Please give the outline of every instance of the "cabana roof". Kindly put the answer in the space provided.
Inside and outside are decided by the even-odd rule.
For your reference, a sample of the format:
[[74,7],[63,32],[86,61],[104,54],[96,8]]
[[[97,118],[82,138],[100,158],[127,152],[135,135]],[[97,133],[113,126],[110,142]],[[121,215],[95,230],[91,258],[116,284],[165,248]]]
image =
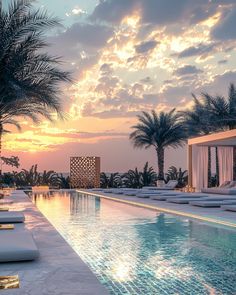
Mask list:
[[190,146],[194,145],[203,146],[236,146],[236,129],[232,129],[234,130],[223,131],[225,132],[220,132],[208,135],[198,137],[194,138],[188,140],[188,145]]

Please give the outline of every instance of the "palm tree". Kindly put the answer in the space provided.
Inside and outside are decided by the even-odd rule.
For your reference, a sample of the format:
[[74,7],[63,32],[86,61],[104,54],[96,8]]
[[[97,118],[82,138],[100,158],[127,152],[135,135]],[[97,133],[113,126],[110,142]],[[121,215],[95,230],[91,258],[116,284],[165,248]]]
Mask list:
[[234,84],[231,83],[229,87],[228,96],[226,99],[224,96],[212,96],[208,94],[207,93],[203,94],[208,103],[208,111],[212,119],[212,124],[214,121],[214,125],[217,130],[231,130],[236,128],[236,90]]
[[39,184],[42,185],[47,185],[55,187],[59,186],[60,181],[58,176],[56,172],[52,170],[46,171],[45,169],[42,174],[40,174],[39,180]]
[[123,183],[125,187],[132,188],[141,188],[142,186],[142,176],[140,172],[138,171],[137,167],[133,170],[131,169],[127,172],[122,175]]
[[60,188],[63,189],[70,189],[70,178],[69,176],[65,176],[61,173],[58,177],[59,185]]
[[[231,130],[236,128],[236,89],[233,83],[231,83],[229,87],[228,93],[228,97],[226,98],[222,96],[212,96],[206,93],[204,94],[205,98],[208,102],[209,107],[208,108],[208,113],[210,114],[211,120],[212,125],[215,126],[215,127],[217,131],[226,130]],[[218,177],[219,173],[218,157],[217,154],[218,152],[216,147],[216,174]],[[236,167],[235,165],[236,161],[234,160],[234,179],[236,176]],[[236,150],[234,147],[234,158],[235,160],[236,158]]]
[[173,109],[169,112],[163,112],[157,113],[153,110],[151,113],[145,112],[138,116],[139,123],[131,128],[135,130],[130,134],[130,138],[132,141],[135,148],[146,148],[154,147],[156,151],[158,160],[158,179],[163,181],[164,177],[164,160],[165,148],[170,147],[175,148],[183,146],[184,143],[187,137],[186,131],[183,123],[179,119],[179,115],[175,113],[175,109]]
[[192,93],[193,99],[193,105],[190,110],[180,111],[179,113],[183,120],[184,125],[185,124],[187,132],[189,137],[200,135],[205,135],[209,134],[214,131],[215,131],[215,127],[212,123],[212,116],[209,112],[210,104],[208,99],[207,98],[206,93],[202,95],[201,99],[199,99],[193,94]]
[[140,172],[141,176],[142,187],[143,186],[150,186],[155,184],[157,180],[157,175],[153,168],[154,167],[149,167],[148,162],[146,162],[144,166],[143,171]]
[[166,181],[168,182],[170,180],[176,180],[178,181],[178,185],[177,187],[181,188],[186,186],[187,184],[188,177],[187,172],[187,170],[182,170],[181,168],[177,169],[175,166],[171,166],[168,170],[166,174]]
[[[236,128],[236,90],[234,84],[230,84],[228,97],[226,98],[222,96],[212,96],[207,93],[202,93],[201,99],[197,99],[193,94],[194,104],[192,110],[187,110],[181,113],[184,119],[184,123],[187,128],[189,136],[204,135],[209,134],[216,131],[231,130]],[[211,172],[210,174],[211,160],[210,162],[211,157],[210,146],[208,149],[208,185],[211,186]],[[219,176],[218,151],[216,146],[216,172],[217,182],[218,184]]]
[[38,169],[37,164],[36,165],[32,165],[32,166],[29,170],[23,169],[18,173],[17,178],[17,183],[21,184],[19,185],[33,186],[38,185],[40,182],[40,172],[39,174],[37,167]]
[[0,9],[0,34],[1,38],[0,47],[0,158],[1,154],[2,137],[5,125],[13,125],[20,129],[20,125],[18,121],[19,117],[26,117],[31,119],[35,122],[38,122],[42,116],[50,120],[53,118],[53,112],[62,116],[61,102],[59,96],[60,92],[58,87],[60,82],[66,82],[71,81],[70,74],[57,68],[60,61],[57,57],[53,57],[43,52],[43,48],[48,45],[43,40],[45,30],[53,27],[59,25],[58,20],[47,15],[44,11],[32,9],[31,0],[20,0],[12,2],[7,11]]
[[116,172],[117,173],[112,173],[109,175],[103,172],[100,175],[100,184],[102,188],[116,188],[120,186],[121,184],[121,178],[120,174]]

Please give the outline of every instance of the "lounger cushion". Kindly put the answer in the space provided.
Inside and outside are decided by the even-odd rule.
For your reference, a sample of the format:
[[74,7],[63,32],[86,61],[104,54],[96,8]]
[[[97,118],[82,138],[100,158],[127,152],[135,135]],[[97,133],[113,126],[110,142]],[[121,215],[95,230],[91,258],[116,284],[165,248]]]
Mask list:
[[163,201],[172,199],[181,198],[197,198],[208,197],[201,194],[190,194],[184,193],[186,194],[169,195],[159,195],[150,197],[153,198],[151,199]]
[[219,207],[222,205],[217,201],[193,201],[189,203],[191,204],[190,205],[202,207]]
[[1,231],[0,234],[0,262],[23,261],[34,260],[38,258],[39,256],[39,251],[30,232],[28,230],[24,229],[25,230],[9,230]]
[[20,223],[24,222],[25,218],[24,214],[22,212],[14,211],[8,211],[6,212],[0,212],[0,223]]
[[201,192],[206,193],[218,194],[229,195],[236,195],[236,188],[227,188],[229,189],[225,188],[204,188],[206,189],[202,189]]
[[170,196],[162,195],[155,195],[153,196],[152,194],[151,199],[155,200],[164,201],[165,201],[169,199],[176,198],[180,196],[174,195],[168,195]]
[[214,196],[212,197],[203,197],[202,200],[205,201],[224,201],[228,200],[231,201],[235,201],[236,199],[235,197],[231,196]]
[[[230,202],[228,201],[223,200],[215,201],[201,200],[197,200],[199,201],[194,201],[190,202],[191,205],[203,207],[220,207],[221,205],[230,204]],[[233,204],[231,205],[236,204],[236,201],[233,201],[232,199],[231,204]]]
[[227,188],[229,186],[230,182],[231,181],[225,181],[218,187],[223,188]]
[[155,190],[159,187],[155,186],[145,186],[143,187],[142,188],[142,189],[149,190]]
[[125,192],[124,195],[131,196],[136,196],[136,192]]
[[228,185],[227,184],[228,188],[235,188],[236,184],[236,181],[231,181]]
[[184,193],[182,192],[174,191],[176,192],[163,192],[157,193],[154,195],[149,196],[152,198],[150,199],[159,200],[165,200],[166,195],[167,196],[170,197],[168,196],[178,197]]
[[176,191],[172,191],[168,192],[160,192],[157,194],[161,194],[163,196],[176,196],[184,194],[182,193],[184,192]]
[[224,205],[220,207],[223,209],[224,210],[236,212],[236,205]]
[[192,201],[196,201],[196,198],[175,198],[167,200],[167,202],[172,203],[183,204],[187,204]]
[[179,193],[178,198],[197,198],[208,197],[208,195],[199,194],[195,193],[182,193],[184,194],[180,194]]
[[14,202],[11,200],[5,199],[1,199],[0,202],[0,206],[3,205],[11,204]]
[[166,183],[166,187],[168,187],[172,189],[173,189],[177,186],[178,182],[179,181],[173,180],[169,180],[167,184]]

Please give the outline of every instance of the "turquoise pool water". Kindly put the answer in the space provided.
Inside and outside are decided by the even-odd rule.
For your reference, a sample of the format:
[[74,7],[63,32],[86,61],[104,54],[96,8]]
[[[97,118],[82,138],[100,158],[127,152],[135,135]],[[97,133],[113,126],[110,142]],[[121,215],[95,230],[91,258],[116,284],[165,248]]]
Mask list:
[[48,195],[34,195],[33,200],[40,210],[75,250],[112,294],[117,295],[125,294],[136,295],[169,295],[173,294],[186,295],[196,295],[207,294],[212,295],[221,294],[225,295],[236,294],[236,234],[235,230],[201,222],[191,220],[136,207],[112,201],[75,193],[71,194],[63,194],[55,193]]

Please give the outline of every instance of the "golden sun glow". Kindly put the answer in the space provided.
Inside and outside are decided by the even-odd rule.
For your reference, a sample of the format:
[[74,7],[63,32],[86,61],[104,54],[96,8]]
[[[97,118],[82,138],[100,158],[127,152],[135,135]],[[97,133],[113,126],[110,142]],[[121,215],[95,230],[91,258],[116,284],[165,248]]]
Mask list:
[[[211,5],[204,3],[199,11],[205,11],[197,20],[198,10],[191,11],[189,20],[181,19],[177,21],[178,13],[170,19],[148,19],[149,11],[144,9],[145,2],[135,1],[134,5],[128,5],[126,10],[117,11],[114,16],[110,14],[102,21],[93,21],[87,8],[77,4],[62,13],[67,15],[64,28],[54,36],[50,36],[53,42],[50,51],[57,56],[63,56],[66,63],[62,65],[64,69],[72,70],[74,83],[65,85],[62,89],[63,106],[67,117],[65,121],[57,121],[55,125],[44,121],[36,126],[24,118],[19,120],[23,131],[19,133],[13,130],[12,134],[5,134],[3,146],[6,153],[30,152],[36,154],[43,151],[52,152],[58,151],[70,153],[80,152],[80,147],[87,145],[88,153],[96,153],[95,144],[115,143],[115,139],[122,140],[127,143],[131,127],[136,121],[136,116],[139,112],[152,110],[165,111],[178,106],[179,110],[191,106],[191,93],[199,93],[206,88],[207,92],[212,84],[215,92],[220,90],[222,82],[225,88],[225,80],[215,84],[223,75],[232,82],[234,78],[236,66],[233,41],[220,42],[213,38],[214,30],[223,25],[226,15],[223,11],[229,11],[233,7],[233,3],[226,3],[222,6],[216,5],[213,0]],[[189,74],[178,75],[178,69],[185,66],[192,66],[194,74]],[[187,56],[181,55],[186,50]],[[92,30],[90,35],[86,30]],[[176,23],[172,22],[176,16]],[[97,153],[102,153],[100,148]],[[109,21],[114,17],[114,21]]]

